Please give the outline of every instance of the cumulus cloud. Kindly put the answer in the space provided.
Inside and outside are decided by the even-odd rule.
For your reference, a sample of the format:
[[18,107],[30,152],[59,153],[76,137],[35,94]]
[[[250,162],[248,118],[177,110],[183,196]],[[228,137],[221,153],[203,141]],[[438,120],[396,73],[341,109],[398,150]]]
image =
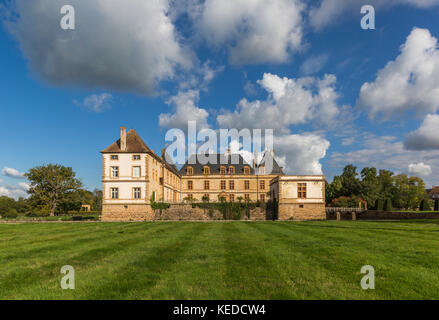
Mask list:
[[325,75],[322,79],[309,77],[295,79],[283,78],[272,74],[266,73],[258,83],[263,88],[268,92],[268,98],[262,101],[258,100],[250,101],[246,99],[242,99],[234,112],[227,111],[217,117],[217,121],[220,126],[226,128],[245,128],[274,129],[280,133],[288,133],[291,125],[303,124],[313,120],[330,125],[333,120],[340,112],[337,102],[339,96],[335,89],[336,79],[335,75]]
[[322,167],[320,160],[326,157],[326,153],[330,146],[330,142],[324,138],[314,134],[290,134],[281,136],[275,137],[274,142],[276,152],[279,165],[284,167],[286,173],[300,175],[306,174],[315,175],[323,174]]
[[199,1],[195,5],[192,0],[191,15],[194,20],[195,28],[208,43],[217,48],[227,47],[231,64],[248,64],[269,62],[280,63],[287,61],[291,53],[301,49],[303,36],[302,27],[302,12],[305,7],[301,0],[280,0],[276,1],[256,0],[236,0],[232,2],[220,0],[207,0],[203,2]]
[[409,134],[406,138],[405,143],[405,147],[410,150],[439,150],[439,114],[428,114],[419,129]]
[[8,177],[19,179],[23,179],[24,177],[24,173],[20,172],[16,169],[8,167],[3,167],[2,171],[1,169],[1,174]]
[[332,152],[330,163],[332,167],[342,167],[349,163],[365,166],[373,166],[382,169],[389,169],[395,172],[407,172],[408,164],[417,164],[422,163],[425,165],[430,166],[432,171],[429,175],[424,177],[427,185],[431,185],[436,184],[439,179],[439,164],[437,160],[439,157],[439,150],[425,151],[413,151],[405,149],[403,142],[399,141],[393,136],[377,136],[369,133],[363,135],[362,139],[358,140],[358,149],[347,152]]
[[366,109],[371,117],[381,114],[384,119],[389,119],[392,115],[399,114],[408,110],[413,110],[419,114],[432,113],[439,110],[439,53],[437,39],[430,34],[429,30],[425,29],[414,28],[401,48],[401,53],[395,60],[388,63],[383,69],[379,71],[375,82],[362,84],[358,105]]
[[414,164],[410,164],[408,167],[408,173],[415,176],[422,176],[424,177],[430,175],[432,172],[431,166],[427,165],[423,163],[418,163]]
[[92,111],[99,113],[103,112],[109,109],[111,109],[111,103],[113,98],[112,94],[108,93],[103,93],[101,94],[93,94],[86,97],[83,102],[79,102],[75,100],[74,99],[74,103],[78,106],[84,107]]
[[27,192],[29,188],[29,185],[25,183],[19,183],[18,185],[14,186],[10,185],[6,186],[0,186],[0,196],[4,196],[12,198],[17,199],[21,197],[25,198],[29,195],[28,194]]
[[304,62],[300,68],[300,73],[306,75],[310,75],[314,74],[318,72],[324,67],[328,60],[329,56],[325,54],[321,54],[323,55],[314,56],[309,58]]
[[163,128],[173,129],[174,128],[185,130],[188,128],[188,121],[197,121],[197,128],[200,129],[209,128],[207,121],[210,114],[204,109],[197,107],[199,100],[199,90],[188,90],[190,91],[180,92],[175,96],[169,99],[167,103],[174,107],[174,113],[160,114],[159,119],[159,125]]
[[439,5],[439,0],[385,0],[387,1],[379,0],[370,0],[366,2],[363,0],[321,0],[319,5],[312,8],[309,13],[311,25],[316,29],[320,29],[341,20],[337,18],[344,16],[342,15],[348,11],[359,13],[362,6],[366,4],[373,5],[375,9],[380,8],[386,9],[396,5],[405,4],[413,6],[417,8],[427,8]]
[[98,0],[92,1],[72,0],[68,3],[74,7],[76,12],[76,29],[67,31],[60,29],[60,8],[67,3],[61,0],[14,0],[9,8],[13,11],[6,22],[7,28],[16,38],[33,71],[42,79],[54,85],[76,85],[91,88],[105,88],[114,90],[135,92],[143,94],[152,94],[158,82],[173,78],[177,69],[189,69],[192,65],[192,53],[183,47],[169,15],[169,0],[146,1],[142,0],[121,1],[117,0]]

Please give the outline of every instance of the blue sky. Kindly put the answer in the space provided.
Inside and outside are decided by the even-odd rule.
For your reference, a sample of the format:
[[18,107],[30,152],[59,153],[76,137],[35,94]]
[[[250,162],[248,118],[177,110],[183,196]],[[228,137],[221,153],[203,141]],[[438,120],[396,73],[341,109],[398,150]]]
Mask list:
[[[292,174],[317,174],[322,172],[331,180],[346,164],[353,163],[360,167],[371,166],[420,176],[430,185],[439,185],[439,133],[439,50],[434,42],[439,36],[439,1],[432,0],[423,5],[410,1],[392,1],[383,6],[379,1],[369,1],[376,8],[376,30],[363,30],[360,26],[362,1],[341,1],[335,12],[322,1],[274,0],[284,14],[258,0],[234,3],[235,7],[218,4],[218,0],[188,0],[179,2],[157,1],[157,7],[137,1],[121,9],[123,1],[96,1],[96,5],[81,1],[1,1],[0,56],[2,62],[0,76],[1,133],[3,145],[0,152],[0,195],[24,196],[25,180],[19,175],[36,165],[55,163],[73,167],[88,189],[101,188],[101,156],[99,152],[118,138],[120,125],[135,129],[150,147],[158,152],[165,146],[165,131],[195,118],[213,129],[224,128],[266,127],[275,129],[275,149],[280,162]],[[61,30],[59,9],[64,3],[75,6],[76,27],[74,31]],[[259,106],[265,110],[273,108],[275,116],[253,119],[248,115]],[[303,104],[295,98],[301,94],[314,97],[312,104]],[[285,86],[286,96],[275,99],[279,83]],[[244,98],[248,114],[236,107]],[[396,77],[407,72],[411,78]],[[309,110],[304,117],[299,116],[303,110]]]

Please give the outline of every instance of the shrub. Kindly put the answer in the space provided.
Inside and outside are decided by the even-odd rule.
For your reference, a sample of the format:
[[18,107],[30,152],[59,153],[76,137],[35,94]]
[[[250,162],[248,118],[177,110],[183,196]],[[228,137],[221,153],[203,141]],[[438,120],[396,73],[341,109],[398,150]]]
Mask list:
[[375,210],[379,211],[383,211],[384,208],[384,204],[382,200],[381,199],[377,199],[375,203]]
[[4,215],[3,213],[3,218],[10,219],[16,219],[18,217],[18,213],[16,209],[9,209]]
[[392,201],[390,199],[386,199],[384,206],[384,211],[391,211],[393,210]]
[[435,202],[434,211],[439,211],[439,199],[436,199]]
[[431,209],[430,204],[428,200],[425,199],[421,201],[420,206],[420,211],[431,211]]

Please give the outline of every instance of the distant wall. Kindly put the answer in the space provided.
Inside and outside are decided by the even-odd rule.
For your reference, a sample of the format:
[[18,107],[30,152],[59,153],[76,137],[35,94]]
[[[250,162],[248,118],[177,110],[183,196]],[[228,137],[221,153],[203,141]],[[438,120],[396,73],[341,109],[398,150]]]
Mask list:
[[[439,219],[439,212],[435,213],[418,212],[412,213],[387,211],[383,211],[367,210],[369,211],[357,212],[356,211],[355,216],[356,220],[392,220],[415,219]],[[352,212],[346,211],[340,212],[341,220],[352,220]],[[336,212],[327,212],[327,220],[336,220],[337,216]]]

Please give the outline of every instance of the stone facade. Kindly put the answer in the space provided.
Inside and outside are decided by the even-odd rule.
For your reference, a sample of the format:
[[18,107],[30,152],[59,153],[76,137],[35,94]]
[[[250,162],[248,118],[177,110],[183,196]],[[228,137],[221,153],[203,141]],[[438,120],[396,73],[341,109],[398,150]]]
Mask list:
[[[282,220],[297,219],[325,219],[324,196],[324,176],[285,176],[274,158],[274,152],[265,152],[260,163],[248,164],[240,155],[231,153],[212,155],[217,161],[203,165],[199,161],[198,156],[192,156],[180,170],[166,161],[165,153],[159,156],[147,146],[134,130],[127,132],[122,126],[120,139],[102,151],[103,177],[103,202],[102,221],[192,220],[213,220],[222,218],[222,214],[215,212],[206,214],[205,210],[183,204],[185,197],[200,203],[206,195],[210,202],[218,202],[223,198],[227,201],[235,202],[248,200],[266,202],[274,200],[279,203],[278,217]],[[267,213],[264,209],[256,208],[250,212],[250,220],[266,220],[276,216],[276,212]],[[162,201],[173,205],[159,214],[153,211],[150,205],[150,198],[157,202]],[[299,197],[299,184],[307,189],[305,198]]]

